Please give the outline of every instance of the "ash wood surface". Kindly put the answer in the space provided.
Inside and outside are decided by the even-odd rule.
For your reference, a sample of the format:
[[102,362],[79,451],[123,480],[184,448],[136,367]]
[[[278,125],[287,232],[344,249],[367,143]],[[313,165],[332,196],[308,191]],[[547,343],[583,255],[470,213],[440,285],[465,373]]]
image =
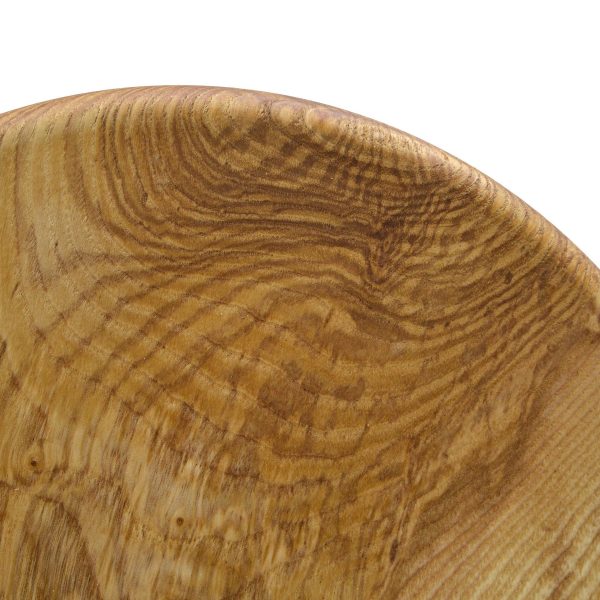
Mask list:
[[171,87],[102,92],[45,103],[0,115],[0,598],[178,599],[217,598],[600,598],[600,279],[598,269],[545,220],[501,186],[447,154],[397,130],[333,108],[274,95],[211,88]]

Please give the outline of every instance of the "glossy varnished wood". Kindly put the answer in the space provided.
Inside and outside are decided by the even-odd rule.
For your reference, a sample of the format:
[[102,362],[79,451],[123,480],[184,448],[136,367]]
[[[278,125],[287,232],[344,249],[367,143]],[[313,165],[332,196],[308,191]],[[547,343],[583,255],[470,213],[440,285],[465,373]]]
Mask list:
[[97,93],[36,105],[0,117],[0,598],[456,598],[588,598],[600,595],[600,280],[597,268],[544,219],[495,182],[443,152],[394,129],[333,108],[279,96],[232,90],[183,87],[135,89]]

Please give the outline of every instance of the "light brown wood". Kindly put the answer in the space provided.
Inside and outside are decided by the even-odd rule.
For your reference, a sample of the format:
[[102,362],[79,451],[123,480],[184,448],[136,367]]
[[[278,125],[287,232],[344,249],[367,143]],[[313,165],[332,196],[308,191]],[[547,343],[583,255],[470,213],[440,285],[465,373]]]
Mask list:
[[549,223],[497,183],[445,153],[395,129],[330,107],[274,95],[211,88],[169,87],[101,92],[46,103],[0,115],[0,598],[170,598],[600,598],[600,279],[598,269]]

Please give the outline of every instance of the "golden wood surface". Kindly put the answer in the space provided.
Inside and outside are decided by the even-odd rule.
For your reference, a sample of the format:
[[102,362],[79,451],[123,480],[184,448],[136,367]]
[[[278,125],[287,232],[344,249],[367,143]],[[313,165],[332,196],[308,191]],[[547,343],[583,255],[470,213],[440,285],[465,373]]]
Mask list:
[[445,153],[395,129],[330,107],[274,95],[211,88],[171,87],[100,92],[36,105],[0,116],[0,598],[172,598],[591,598],[600,596],[600,281],[599,270],[550,224],[497,183]]

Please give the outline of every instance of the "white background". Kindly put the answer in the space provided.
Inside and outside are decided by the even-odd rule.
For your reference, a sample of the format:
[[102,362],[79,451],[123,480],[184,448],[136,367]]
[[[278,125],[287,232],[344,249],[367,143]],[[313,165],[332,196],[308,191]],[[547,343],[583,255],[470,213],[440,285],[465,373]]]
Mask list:
[[2,3],[0,17],[0,112],[56,97],[108,88],[160,84],[191,84],[218,85],[271,91],[332,104],[379,120],[427,140],[475,166],[513,191],[554,223],[600,266],[600,149],[600,4],[595,0],[545,1],[388,1],[336,2],[305,0],[294,2],[223,1],[104,2],[16,1]]

